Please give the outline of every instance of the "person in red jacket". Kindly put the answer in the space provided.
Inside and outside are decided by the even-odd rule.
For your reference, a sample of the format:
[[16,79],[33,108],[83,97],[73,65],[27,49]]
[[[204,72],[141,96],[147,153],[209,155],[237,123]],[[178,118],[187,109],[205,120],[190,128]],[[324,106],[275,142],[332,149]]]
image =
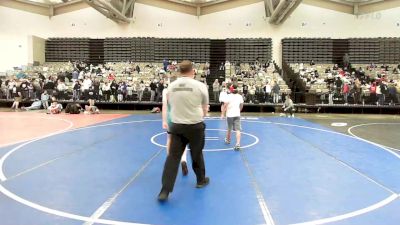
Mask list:
[[344,98],[345,104],[348,104],[348,96],[350,91],[350,87],[348,82],[346,81],[343,86],[342,91]]
[[376,82],[372,82],[370,88],[370,102],[376,102]]

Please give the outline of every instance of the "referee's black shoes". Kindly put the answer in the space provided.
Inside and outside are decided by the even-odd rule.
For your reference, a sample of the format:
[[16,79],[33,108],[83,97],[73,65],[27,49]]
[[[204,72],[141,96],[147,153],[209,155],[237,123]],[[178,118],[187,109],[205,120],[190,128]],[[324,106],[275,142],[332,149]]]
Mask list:
[[206,178],[202,181],[197,183],[196,188],[202,188],[208,185],[210,181],[209,177],[204,177]]
[[158,201],[162,202],[167,200],[170,192],[164,189],[162,189],[158,196]]

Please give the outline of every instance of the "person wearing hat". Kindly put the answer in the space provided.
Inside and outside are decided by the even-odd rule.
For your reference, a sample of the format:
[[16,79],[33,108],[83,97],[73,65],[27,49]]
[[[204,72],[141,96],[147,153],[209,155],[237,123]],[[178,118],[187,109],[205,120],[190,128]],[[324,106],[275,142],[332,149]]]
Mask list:
[[203,155],[203,150],[205,142],[205,128],[204,117],[207,113],[209,101],[208,90],[205,84],[194,79],[195,73],[192,62],[186,60],[181,62],[179,66],[181,78],[171,83],[168,88],[167,99],[170,105],[171,109],[170,113],[172,122],[168,128],[171,137],[168,154],[166,159],[162,176],[162,187],[158,197],[158,201],[166,201],[169,195],[173,190],[180,163],[183,153],[187,144],[189,143],[192,162],[192,167],[197,179],[197,183],[196,188],[202,188],[208,185],[210,179],[206,176],[205,165]]
[[237,85],[233,85],[233,88],[231,94],[229,94],[224,104],[222,114],[223,118],[225,114],[226,115],[227,125],[228,127],[226,136],[225,141],[226,144],[230,144],[231,138],[231,130],[236,131],[236,143],[234,149],[235,150],[240,150],[241,130],[240,112],[242,111],[244,101],[242,96],[238,93],[238,89]]

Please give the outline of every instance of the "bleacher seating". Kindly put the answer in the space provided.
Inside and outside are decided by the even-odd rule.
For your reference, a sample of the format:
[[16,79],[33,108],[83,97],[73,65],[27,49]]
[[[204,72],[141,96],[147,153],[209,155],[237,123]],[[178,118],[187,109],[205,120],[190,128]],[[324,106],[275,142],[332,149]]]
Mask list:
[[240,72],[246,73],[249,72],[256,72],[255,76],[250,78],[242,75],[243,74],[237,74],[234,72],[237,68],[228,62],[225,65],[226,78],[225,81],[226,83],[230,83],[235,76],[238,81],[238,85],[239,89],[242,89],[244,84],[245,85],[253,84],[257,87],[264,87],[267,82],[271,84],[271,83],[276,82],[279,84],[280,90],[280,95],[285,95],[293,93],[291,90],[278,72],[276,72],[275,65],[271,63],[267,69],[263,71],[252,71],[250,67],[252,66],[248,63],[240,64]]
[[89,60],[89,38],[50,38],[46,40],[45,53],[46,62],[65,62],[71,60],[73,61],[78,60]]
[[[317,64],[312,66],[299,63],[294,64],[290,64],[290,67],[299,78],[303,81],[306,88],[305,92],[319,96],[323,96],[329,93],[329,89],[328,78],[332,79],[337,76],[344,81],[350,80],[349,81],[353,82],[350,74],[344,77],[336,75],[331,72],[326,73],[326,68],[332,69],[333,64]],[[395,82],[400,81],[400,73],[393,73],[394,68],[397,68],[398,64],[387,64],[389,69],[387,71],[379,66],[371,68],[371,65],[361,64],[353,64],[353,69],[360,69],[364,72],[366,76],[373,80],[379,79],[385,76],[385,80]],[[369,84],[363,84],[361,87],[363,96],[370,96]],[[319,75],[317,79],[312,82],[309,78],[317,71]],[[376,102],[371,102],[369,103],[373,104]]]
[[232,62],[236,62],[247,63],[254,62],[258,58],[259,61],[263,62],[271,60],[272,56],[272,38],[236,38],[234,39],[226,39],[226,60]]

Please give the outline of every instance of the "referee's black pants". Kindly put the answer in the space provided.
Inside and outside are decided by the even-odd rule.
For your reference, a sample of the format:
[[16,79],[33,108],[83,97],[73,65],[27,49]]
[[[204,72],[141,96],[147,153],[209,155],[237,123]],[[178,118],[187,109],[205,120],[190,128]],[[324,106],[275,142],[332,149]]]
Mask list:
[[177,124],[173,123],[169,128],[169,130],[171,137],[169,153],[165,162],[162,178],[162,188],[172,193],[174,186],[179,167],[181,158],[187,144],[189,144],[192,162],[192,167],[196,175],[198,183],[202,182],[205,178],[205,167],[203,155],[203,151],[205,140],[205,122],[190,125],[186,124]]

